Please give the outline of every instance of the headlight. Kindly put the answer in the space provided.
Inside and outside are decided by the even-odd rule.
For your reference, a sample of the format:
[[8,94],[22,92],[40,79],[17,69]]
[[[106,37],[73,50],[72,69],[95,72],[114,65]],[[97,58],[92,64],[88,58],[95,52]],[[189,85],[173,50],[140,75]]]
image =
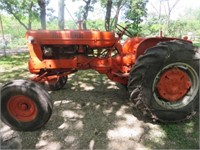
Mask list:
[[34,37],[32,36],[28,36],[28,41],[26,41],[30,44],[33,43],[34,39]]

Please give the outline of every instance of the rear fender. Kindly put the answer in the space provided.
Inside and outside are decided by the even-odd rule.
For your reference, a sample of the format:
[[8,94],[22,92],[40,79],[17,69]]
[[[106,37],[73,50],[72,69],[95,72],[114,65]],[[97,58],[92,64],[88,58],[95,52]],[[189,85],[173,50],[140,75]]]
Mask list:
[[185,41],[191,43],[192,43],[191,41],[182,39],[175,38],[159,37],[156,37],[152,38],[148,38],[143,40],[138,46],[136,50],[136,58],[140,57],[139,56],[144,54],[146,50],[150,48],[155,46],[156,45],[160,42],[163,42],[173,40],[180,40]]

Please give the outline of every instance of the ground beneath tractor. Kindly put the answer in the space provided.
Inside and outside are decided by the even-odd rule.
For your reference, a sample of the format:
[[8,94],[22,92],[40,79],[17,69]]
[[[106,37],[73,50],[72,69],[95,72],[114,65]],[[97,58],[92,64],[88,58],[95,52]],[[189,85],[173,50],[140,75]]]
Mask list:
[[[32,132],[19,132],[11,130],[10,128],[1,122],[0,126],[1,142],[2,148],[43,149],[56,149],[54,150],[63,149],[113,149],[117,150],[138,149],[151,149],[184,148],[184,142],[188,142],[187,147],[199,149],[198,141],[200,140],[192,135],[197,135],[199,131],[198,126],[198,121],[193,121],[192,122],[176,124],[170,127],[158,124],[154,124],[143,118],[137,111],[132,108],[126,88],[109,80],[106,76],[100,75],[94,71],[81,71],[70,76],[67,84],[62,90],[51,92],[49,92],[52,98],[54,105],[53,113],[48,123],[42,129]],[[194,119],[198,120],[198,116]]]

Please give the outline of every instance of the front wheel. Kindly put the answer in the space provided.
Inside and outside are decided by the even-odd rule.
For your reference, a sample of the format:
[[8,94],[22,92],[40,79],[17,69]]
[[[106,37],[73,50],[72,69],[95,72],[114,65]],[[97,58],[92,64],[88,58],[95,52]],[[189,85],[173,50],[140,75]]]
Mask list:
[[4,85],[1,90],[1,118],[4,123],[8,125],[12,128],[16,130],[25,131],[30,131],[38,129],[45,125],[51,116],[53,104],[49,95],[41,86],[31,81],[21,80],[14,80]]
[[183,41],[179,41],[175,40],[175,41],[164,42],[160,43],[156,46],[147,50],[144,55],[139,58],[130,73],[128,87],[130,95],[130,99],[136,107],[141,112],[145,115],[150,117],[154,120],[158,120],[164,122],[175,122],[185,120],[190,118],[194,115],[197,110],[199,102],[199,54],[191,44]]

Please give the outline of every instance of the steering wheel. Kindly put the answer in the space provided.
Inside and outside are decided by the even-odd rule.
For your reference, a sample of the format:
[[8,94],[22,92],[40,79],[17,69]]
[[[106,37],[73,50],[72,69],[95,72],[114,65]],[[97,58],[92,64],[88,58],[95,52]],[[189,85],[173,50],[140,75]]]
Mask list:
[[128,27],[131,25],[129,24],[125,27],[122,26],[118,24],[117,23],[116,27],[118,31],[117,33],[121,38],[123,35],[127,35],[128,37],[132,37],[132,34],[129,30],[128,32]]

